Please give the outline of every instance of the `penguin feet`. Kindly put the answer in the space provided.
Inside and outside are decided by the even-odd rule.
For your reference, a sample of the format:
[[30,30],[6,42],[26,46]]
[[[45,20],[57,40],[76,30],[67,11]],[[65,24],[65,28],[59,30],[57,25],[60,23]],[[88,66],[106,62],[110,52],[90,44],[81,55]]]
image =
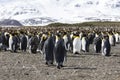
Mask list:
[[61,69],[61,66],[57,66],[57,69]]
[[108,54],[104,56],[109,57],[112,55]]
[[85,53],[87,51],[84,50],[80,50]]
[[53,62],[45,62],[45,65],[50,66],[54,66]]
[[60,69],[65,66],[61,65],[63,64],[59,65],[58,64],[57,69]]
[[63,67],[65,66],[61,65],[59,66]]
[[77,52],[73,53],[76,54],[80,54]]
[[48,62],[45,62],[45,65],[48,65]]

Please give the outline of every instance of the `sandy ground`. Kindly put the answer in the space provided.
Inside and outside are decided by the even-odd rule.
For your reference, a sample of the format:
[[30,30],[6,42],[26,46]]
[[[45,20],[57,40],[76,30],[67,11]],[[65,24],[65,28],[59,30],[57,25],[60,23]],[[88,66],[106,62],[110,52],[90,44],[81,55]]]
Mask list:
[[61,69],[57,69],[56,66],[52,66],[48,67],[45,63],[43,56],[39,53],[35,54],[23,53],[10,53],[9,51],[5,52],[0,52],[0,80],[120,80],[120,44],[118,44],[114,47],[112,47],[111,54],[111,56],[107,57],[102,56],[100,53],[96,54],[94,52],[92,48],[93,48],[93,45],[90,46],[90,52],[88,53],[82,53],[78,55],[73,55],[72,53],[68,53],[67,61],[64,62],[64,65],[65,67]]

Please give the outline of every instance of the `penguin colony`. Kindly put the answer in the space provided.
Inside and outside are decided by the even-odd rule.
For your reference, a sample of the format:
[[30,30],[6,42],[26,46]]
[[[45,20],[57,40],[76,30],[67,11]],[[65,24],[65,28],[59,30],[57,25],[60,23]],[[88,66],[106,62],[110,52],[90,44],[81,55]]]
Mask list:
[[84,52],[85,54],[90,52],[89,48],[92,43],[94,45],[93,49],[95,53],[101,54],[103,56],[110,56],[111,48],[114,46],[119,44],[120,40],[120,31],[118,27],[79,27],[20,27],[18,28],[0,28],[0,51],[9,51],[15,53],[19,52],[18,51],[22,53],[22,52],[26,52],[33,53],[33,54],[40,53],[44,56],[45,62],[46,65],[50,66],[54,64],[54,60],[56,62],[58,70],[59,69],[63,67],[63,63],[65,60],[67,56],[67,52],[70,52],[74,54],[81,54],[81,52]]

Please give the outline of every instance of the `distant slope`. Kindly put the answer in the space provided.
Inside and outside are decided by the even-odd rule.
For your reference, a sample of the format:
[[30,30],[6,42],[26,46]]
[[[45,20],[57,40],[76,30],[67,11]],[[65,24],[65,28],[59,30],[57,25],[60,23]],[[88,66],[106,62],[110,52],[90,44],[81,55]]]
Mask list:
[[76,23],[94,21],[120,21],[120,0],[0,0],[0,20],[5,19],[13,19],[18,21],[24,25],[27,26],[33,26],[46,25],[50,23],[58,23],[56,22],[63,23]]
[[112,22],[104,21],[106,22],[101,22],[97,21],[99,22],[95,21],[97,22],[86,22],[73,24],[61,23],[52,23],[46,26],[51,27],[84,27],[89,26],[94,27],[98,26],[105,27],[120,27],[120,22]]
[[5,19],[6,20],[1,20],[0,22],[0,26],[23,26],[19,21],[15,20]]

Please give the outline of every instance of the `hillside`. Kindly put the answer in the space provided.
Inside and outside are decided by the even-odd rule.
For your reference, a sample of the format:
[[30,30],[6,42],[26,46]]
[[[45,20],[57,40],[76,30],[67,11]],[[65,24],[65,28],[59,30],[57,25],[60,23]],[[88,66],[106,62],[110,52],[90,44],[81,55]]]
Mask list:
[[0,0],[0,20],[7,19],[13,19],[18,21],[24,25],[27,26],[37,26],[42,25],[40,26],[46,25],[52,23],[77,23],[93,21],[120,21],[120,1],[118,0],[43,0],[45,1],[41,0]]

